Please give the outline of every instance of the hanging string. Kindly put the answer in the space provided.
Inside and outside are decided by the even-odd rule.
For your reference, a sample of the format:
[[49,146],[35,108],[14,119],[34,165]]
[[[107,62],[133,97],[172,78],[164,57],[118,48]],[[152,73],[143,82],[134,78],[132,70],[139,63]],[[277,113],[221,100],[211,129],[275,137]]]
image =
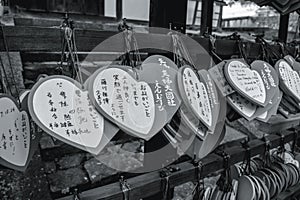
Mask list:
[[300,25],[300,13],[298,13],[298,17],[296,29],[294,36],[294,40],[296,40],[299,35]]
[[121,56],[121,64],[124,65],[131,66],[136,78],[138,79],[138,74],[137,70],[136,70],[142,61],[140,54],[136,37],[134,32],[132,29],[132,27],[128,26],[126,22],[126,18],[124,18],[122,23],[120,24],[119,25],[119,31],[123,31],[124,39],[124,45],[125,47],[124,52],[125,52],[123,56]]
[[225,152],[222,153],[223,159],[223,168],[224,168],[222,173],[218,181],[217,180],[217,185],[220,189],[222,191],[227,192],[225,193],[231,192],[233,187],[232,184],[232,179],[231,175],[229,162],[230,156]]
[[298,60],[296,59],[300,58],[300,43],[297,43],[299,44],[295,47],[296,49],[296,54],[295,59]]
[[[125,57],[123,57],[122,64],[128,65],[134,67],[139,67],[137,66],[141,63],[141,59],[137,41],[135,34],[132,30],[128,29],[127,29],[123,31],[124,36],[125,48]],[[132,60],[130,56],[130,55],[132,55]]]
[[288,55],[293,55],[292,51],[291,53],[290,50],[286,47],[288,46],[284,43],[279,41],[277,41],[277,43],[280,47],[282,55],[282,57],[284,57]]
[[237,44],[237,48],[238,47],[241,58],[243,58],[248,65],[249,63],[249,59],[248,61],[247,53],[245,51],[245,45],[242,40],[240,34],[239,36],[237,32],[236,32],[234,33],[233,34],[229,36],[229,38],[235,40]]
[[[18,87],[17,84],[14,74],[14,72],[11,61],[9,53],[9,47],[8,49],[7,39],[4,32],[4,28],[2,24],[1,27],[1,28],[4,44],[5,49],[8,61],[10,70],[11,71],[12,81],[16,91],[17,99],[20,107],[21,105],[20,96],[20,92]],[[1,61],[3,66],[4,66],[2,61]],[[9,82],[6,83],[9,84]],[[10,94],[13,95],[13,93]],[[4,67],[3,68],[4,70]]]
[[131,44],[130,46],[131,41],[128,30],[124,30],[123,32],[124,38],[125,49],[125,53],[122,59],[122,65],[132,66],[135,64],[133,64],[131,59],[130,56],[131,48]]
[[263,163],[264,167],[270,167],[271,165],[270,166],[271,162],[271,161],[270,146],[271,148],[270,143],[270,142],[266,137],[264,134],[263,139],[264,143],[265,141],[265,151],[263,157]]
[[73,28],[72,30],[71,43],[67,46],[72,47],[71,50],[71,55],[72,63],[74,63],[75,71],[76,71],[76,75],[79,79],[80,83],[83,84],[82,69],[81,71],[80,61],[79,59],[77,47],[75,38],[76,38],[75,34],[75,30]]
[[182,57],[184,56],[180,56],[181,54],[180,50],[179,52],[178,42],[178,38],[174,35],[176,34],[170,34],[172,39],[173,45],[173,59],[176,64],[176,65],[180,67],[184,65],[183,60],[182,62]]
[[[61,32],[61,45],[62,43],[61,48],[62,49],[61,56],[60,65],[57,69],[59,75],[62,75],[63,67],[64,60],[65,54],[65,53],[67,46],[65,38],[65,32],[63,32],[65,31]],[[61,26],[59,27],[62,28],[67,25],[63,22]]]
[[132,38],[134,53],[135,59],[134,59],[136,63],[135,62],[135,67],[139,66],[137,65],[140,64],[142,60],[140,54],[138,46],[137,40],[135,36],[135,34],[132,30]]
[[241,56],[246,62],[247,63],[249,64],[249,59],[248,61],[247,53],[245,51],[245,46],[241,38],[240,37],[239,35],[237,39],[238,46]]
[[[185,65],[191,66],[194,70],[197,77],[200,79],[199,74],[196,72],[198,71],[194,64],[190,55],[182,40],[178,34],[169,33],[169,35],[171,35],[173,43],[173,51],[174,61],[179,67],[179,68]],[[199,123],[201,123],[201,120],[199,120]]]
[[242,141],[242,146],[245,150],[244,160],[242,164],[243,166],[243,170],[246,175],[248,175],[252,174],[251,165],[251,150],[249,146],[249,139],[250,141],[249,136],[243,143]]
[[[223,59],[220,58],[215,51],[216,51],[215,42],[216,42],[216,38],[214,36],[210,35],[209,34],[209,38],[211,49],[210,51],[212,55],[213,56],[220,62],[224,61],[223,60]],[[211,67],[213,66],[211,63]]]
[[1,57],[0,58],[0,62],[1,66],[0,71],[0,77],[1,77],[0,81],[1,79],[0,84],[1,88],[0,93],[6,93],[8,92],[5,82],[4,78],[5,79],[4,73],[2,71],[3,67],[4,68]]
[[62,51],[60,69],[60,73],[62,74],[63,69],[63,65],[66,49],[69,50],[67,54],[66,59],[69,65],[72,69],[71,74],[72,78],[76,79],[78,78],[80,83],[83,84],[82,72],[81,70],[80,61],[78,55],[78,51],[77,49],[75,32],[72,21],[70,21],[67,15],[66,15],[65,19],[62,24],[61,27],[63,31],[62,46]]
[[4,85],[2,80],[1,79],[0,86],[0,93],[6,93],[6,89]]
[[193,66],[192,67],[196,70],[197,70],[195,67],[195,66],[191,57],[188,50],[187,49],[182,39],[177,35],[175,36],[179,38],[178,39],[179,48],[183,54],[183,59],[188,61],[189,64]]
[[[1,73],[1,77],[5,77],[3,78],[5,79],[1,78],[1,87],[3,91],[3,93],[8,94],[8,91],[11,95],[13,94],[11,88],[11,86],[7,85],[8,83],[9,85],[8,78],[7,73],[6,73],[3,62],[1,56],[0,57],[0,61],[1,67],[0,71]],[[5,80],[7,83],[6,85]]]
[[283,57],[277,53],[269,43],[260,36],[258,36],[257,40],[261,43],[263,48],[266,53],[266,57],[267,61],[271,64],[276,64],[273,61],[273,57],[277,60],[281,59]]
[[269,60],[268,56],[268,52],[267,52],[264,44],[262,44],[264,43],[260,41],[262,40],[258,40],[258,42],[260,45],[262,53],[262,60],[269,62],[267,61],[269,61],[268,58]]
[[263,40],[263,35],[256,35],[255,41],[260,45],[262,53],[261,59],[267,62],[271,63],[272,59],[271,61],[271,56],[269,51],[267,47],[268,44]]
[[171,34],[172,38],[173,44],[174,60],[179,67],[181,67],[184,65],[188,65],[192,67],[195,71],[198,71],[194,64],[194,63],[183,41],[179,35],[177,34]]

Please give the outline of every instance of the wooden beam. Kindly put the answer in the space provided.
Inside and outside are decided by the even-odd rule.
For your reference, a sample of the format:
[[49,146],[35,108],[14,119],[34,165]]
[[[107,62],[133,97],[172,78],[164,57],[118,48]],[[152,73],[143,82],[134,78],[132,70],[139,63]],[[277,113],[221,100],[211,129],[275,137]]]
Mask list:
[[[149,197],[156,195],[158,191],[161,191],[162,187],[162,183],[159,171],[155,171],[132,178],[128,179],[127,181],[131,188],[129,195],[129,199],[136,200]],[[123,199],[123,195],[120,187],[120,183],[114,183],[98,188],[87,191],[81,193],[80,197],[84,199],[112,200],[116,200]],[[176,166],[182,169],[178,172],[173,173],[170,177],[170,188],[184,183],[190,180],[195,180],[195,176],[196,172],[195,166],[191,163],[185,162]],[[222,160],[218,155],[212,154],[204,159],[205,163],[204,168],[206,171],[211,173],[218,169],[218,166],[221,167]],[[62,200],[71,200],[74,196],[70,196],[59,199]]]
[[[22,51],[26,52],[35,51],[43,51],[50,52],[61,51],[61,37],[62,31],[58,28],[34,27],[25,27],[19,26],[15,27],[5,26],[4,31],[10,51]],[[124,44],[124,39],[120,36],[118,32],[108,31],[87,30],[77,29],[75,31],[77,46],[78,51],[91,51],[93,50],[99,52],[124,52],[125,47]],[[149,47],[157,51],[153,41],[162,46],[167,47],[171,47],[171,37],[167,35],[159,34],[154,34],[136,33],[136,37],[138,41],[139,46]],[[3,40],[0,36],[0,51],[4,49]],[[102,43],[101,47],[94,49],[101,43]],[[2,35],[1,30],[0,31],[0,35]],[[110,38],[110,40],[106,39]]]
[[[157,194],[158,191],[161,191],[162,187],[162,179],[159,174],[159,170],[154,172],[152,172],[128,179],[127,181],[131,189],[129,193],[129,199],[137,200],[143,198],[150,197]],[[123,195],[120,186],[119,182],[107,185],[86,191],[85,191],[80,194],[80,198],[85,199],[112,200],[116,200],[123,199]],[[176,165],[180,170],[171,174],[169,178],[169,182],[170,188],[180,185],[189,181],[196,181],[196,167],[189,162],[184,162]],[[204,177],[212,173],[223,169],[223,158],[215,154],[211,154],[202,159],[203,167],[201,176]],[[240,146],[234,146],[223,150],[230,155],[229,163],[230,165],[238,163],[244,160],[246,150]],[[259,139],[249,142],[250,152],[251,150],[251,156],[263,155],[265,151],[265,143]],[[269,135],[265,137],[270,141],[271,149],[279,146],[281,142],[281,137],[277,135]],[[282,134],[284,137],[284,142],[286,143],[294,140],[294,132],[290,131],[286,131]],[[61,200],[69,200],[73,199],[73,196],[68,196],[60,199]]]
[[287,40],[288,35],[289,19],[289,14],[285,14],[287,15],[280,15],[280,21],[279,30],[278,37],[282,42],[286,42]]
[[123,16],[123,0],[116,0],[116,18],[118,21],[122,20]]
[[[10,51],[31,52],[61,52],[61,29],[57,28],[24,26],[4,26],[4,31]],[[119,32],[108,31],[90,30],[76,29],[75,33],[76,37],[77,48],[79,52],[89,52],[93,50],[93,52],[105,52],[124,53],[124,41],[122,37],[115,35]],[[155,54],[162,53],[167,53],[160,50],[158,50],[155,44],[159,44],[162,47],[166,47],[172,49],[172,41],[170,36],[165,34],[143,33],[136,33],[136,38],[139,46],[148,47],[148,49],[141,49],[140,52],[155,53]],[[234,54],[239,54],[238,49],[235,41],[222,39],[216,39],[216,53],[223,58],[228,58]],[[209,51],[209,39],[200,37],[191,37],[197,42],[204,47],[206,51]],[[195,45],[187,43],[190,48],[189,50],[191,54],[199,54],[199,50]],[[0,51],[5,51],[4,46],[1,28],[0,31]],[[246,43],[251,48],[258,49],[259,45],[255,43]],[[251,53],[250,57],[255,57],[260,51],[256,51]],[[102,43],[101,47],[94,49],[101,43]],[[277,46],[272,45],[276,50]],[[111,40],[107,41],[108,37]],[[294,51],[292,48],[290,51]]]
[[204,33],[208,33],[211,34],[212,32],[213,13],[214,11],[214,0],[202,0],[202,4],[201,19],[200,32],[202,36]]

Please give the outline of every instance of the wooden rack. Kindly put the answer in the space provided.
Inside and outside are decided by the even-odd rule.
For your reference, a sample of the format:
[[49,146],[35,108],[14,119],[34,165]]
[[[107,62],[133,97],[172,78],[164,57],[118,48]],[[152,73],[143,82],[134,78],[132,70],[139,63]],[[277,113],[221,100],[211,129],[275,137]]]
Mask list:
[[[7,26],[3,28],[7,41],[9,51],[16,51],[21,53],[23,63],[30,62],[41,62],[54,60],[58,61],[60,57],[61,45],[60,43],[62,31],[58,28],[33,27],[23,26]],[[126,179],[130,186],[129,199],[151,198],[161,192],[162,184],[162,179],[159,171],[149,173],[140,175]],[[108,38],[114,36],[117,32],[102,31],[94,30],[81,30],[79,28],[76,32],[77,49],[81,52],[81,59],[84,59],[85,55],[99,44]],[[120,182],[115,182],[107,185],[87,190],[79,194],[81,198],[88,199],[115,200],[123,199],[123,194],[120,188]],[[191,181],[195,181],[197,169],[190,160],[176,165],[181,170],[171,174],[169,180],[171,189],[181,184]],[[153,34],[137,33],[136,35],[139,46],[147,46],[151,47],[154,41],[162,45],[168,46],[172,45],[170,36],[158,34]],[[232,40],[220,40],[215,42],[216,52],[221,58],[226,59],[233,55],[240,55],[236,41]],[[222,170],[223,158],[213,153],[202,160],[203,164],[203,171],[202,176],[204,177],[216,171]],[[122,53],[123,46],[124,42],[119,38],[113,41],[117,45],[111,45],[95,50],[101,56],[96,58],[106,60],[112,55],[106,52]],[[230,155],[229,163],[234,164],[240,162],[244,159],[245,150],[239,145],[235,145],[228,147],[224,147],[224,151]],[[251,149],[251,156],[255,156],[264,153],[265,147],[265,143],[261,140],[258,139],[248,142]],[[278,199],[288,199],[294,195],[298,195],[300,191],[300,187],[296,186],[278,196]],[[195,40],[202,46],[204,50],[210,52],[211,48],[209,39],[200,37],[191,37]],[[246,43],[251,50],[251,57],[256,58],[261,52],[260,45],[253,43]],[[280,145],[281,137],[277,135],[269,135],[265,137],[271,142],[271,147],[274,148]],[[295,133],[291,131],[284,131],[282,134],[286,143],[294,140]],[[207,53],[199,49],[190,49],[195,60],[199,55]],[[144,49],[141,53],[167,53],[161,52],[156,49]],[[0,28],[0,51],[4,51],[4,41],[2,37],[2,33]],[[61,200],[73,199],[72,195],[61,198]],[[300,124],[296,119],[297,123],[293,121],[293,127]],[[279,52],[280,46],[274,46]],[[287,126],[284,128],[291,128]]]
[[[129,199],[132,200],[136,200],[153,196],[160,192],[163,187],[159,171],[149,173],[140,175],[139,176],[127,179],[127,181],[130,186]],[[111,184],[85,191],[80,194],[80,197],[84,199],[111,200],[116,200],[123,199],[123,193],[120,188],[120,183],[116,182]],[[170,175],[169,180],[170,188],[174,188],[174,187],[190,181],[196,181],[197,167],[190,162],[186,162],[175,165],[174,167],[181,169],[177,172],[175,172]],[[223,162],[223,158],[213,152],[202,160],[203,165],[201,177],[205,177],[210,174],[217,171],[222,170]],[[244,160],[244,155],[246,150],[240,145],[222,149],[230,156],[229,163],[230,165],[238,163]],[[263,154],[265,150],[265,142],[259,139],[248,142],[252,156]],[[281,137],[278,135],[270,135],[265,138],[270,141],[271,148],[278,147],[281,143]],[[296,190],[292,192],[286,192],[279,195],[278,199],[287,199],[291,196],[294,195],[300,191],[300,186],[290,189]],[[295,137],[295,133],[292,131],[287,131],[282,134],[285,143],[293,141]],[[72,200],[74,196],[69,196],[58,199],[61,200]]]

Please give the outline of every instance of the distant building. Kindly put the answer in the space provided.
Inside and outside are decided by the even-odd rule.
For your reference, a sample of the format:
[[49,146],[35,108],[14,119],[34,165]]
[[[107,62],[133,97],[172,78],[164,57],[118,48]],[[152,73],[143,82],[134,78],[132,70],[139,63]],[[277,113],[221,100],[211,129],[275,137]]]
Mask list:
[[[259,8],[255,11],[255,15],[249,16],[234,17],[222,19],[222,29],[225,31],[249,32],[256,33],[265,33],[266,37],[269,37],[269,39],[273,39],[272,36],[276,37],[277,32],[279,28],[279,22],[280,14],[272,8],[264,6]],[[289,39],[295,39],[295,34],[297,34],[297,30],[299,33],[299,15],[295,12],[290,14],[289,25]],[[299,38],[299,35],[296,36]]]
[[[194,28],[195,29],[199,29],[201,20],[201,13],[202,7],[201,9],[202,3],[201,5],[202,1],[200,0],[188,0],[187,20],[186,24],[190,27]],[[223,0],[215,0],[214,3],[213,25],[213,27],[214,29],[221,28],[222,20],[223,6],[227,5],[226,4]]]

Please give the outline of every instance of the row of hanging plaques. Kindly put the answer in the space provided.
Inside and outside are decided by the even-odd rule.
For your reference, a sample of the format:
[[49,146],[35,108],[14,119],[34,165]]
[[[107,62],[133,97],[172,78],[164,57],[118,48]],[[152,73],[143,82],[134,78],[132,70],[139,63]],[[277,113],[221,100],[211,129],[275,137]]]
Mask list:
[[20,105],[11,97],[2,93],[0,97],[0,145],[1,165],[24,172],[36,148],[40,137],[34,129],[34,124],[38,125],[46,133],[66,143],[95,155],[99,154],[108,142],[121,130],[125,133],[138,138],[149,140],[170,124],[174,117],[180,113],[181,119],[181,127],[194,133],[201,142],[199,148],[198,157],[202,158],[211,152],[220,143],[224,136],[224,124],[226,101],[221,100],[225,96],[228,104],[237,112],[248,120],[258,119],[266,122],[276,113],[283,94],[289,96],[298,103],[300,102],[300,64],[289,55],[280,60],[273,66],[263,61],[254,61],[250,66],[240,59],[223,61],[209,70],[196,71],[194,66],[184,65],[179,68],[173,61],[166,57],[158,55],[148,57],[140,66],[134,68],[130,66],[112,65],[100,68],[82,84],[71,78],[60,75],[41,77],[30,91],[23,93],[20,98]]

